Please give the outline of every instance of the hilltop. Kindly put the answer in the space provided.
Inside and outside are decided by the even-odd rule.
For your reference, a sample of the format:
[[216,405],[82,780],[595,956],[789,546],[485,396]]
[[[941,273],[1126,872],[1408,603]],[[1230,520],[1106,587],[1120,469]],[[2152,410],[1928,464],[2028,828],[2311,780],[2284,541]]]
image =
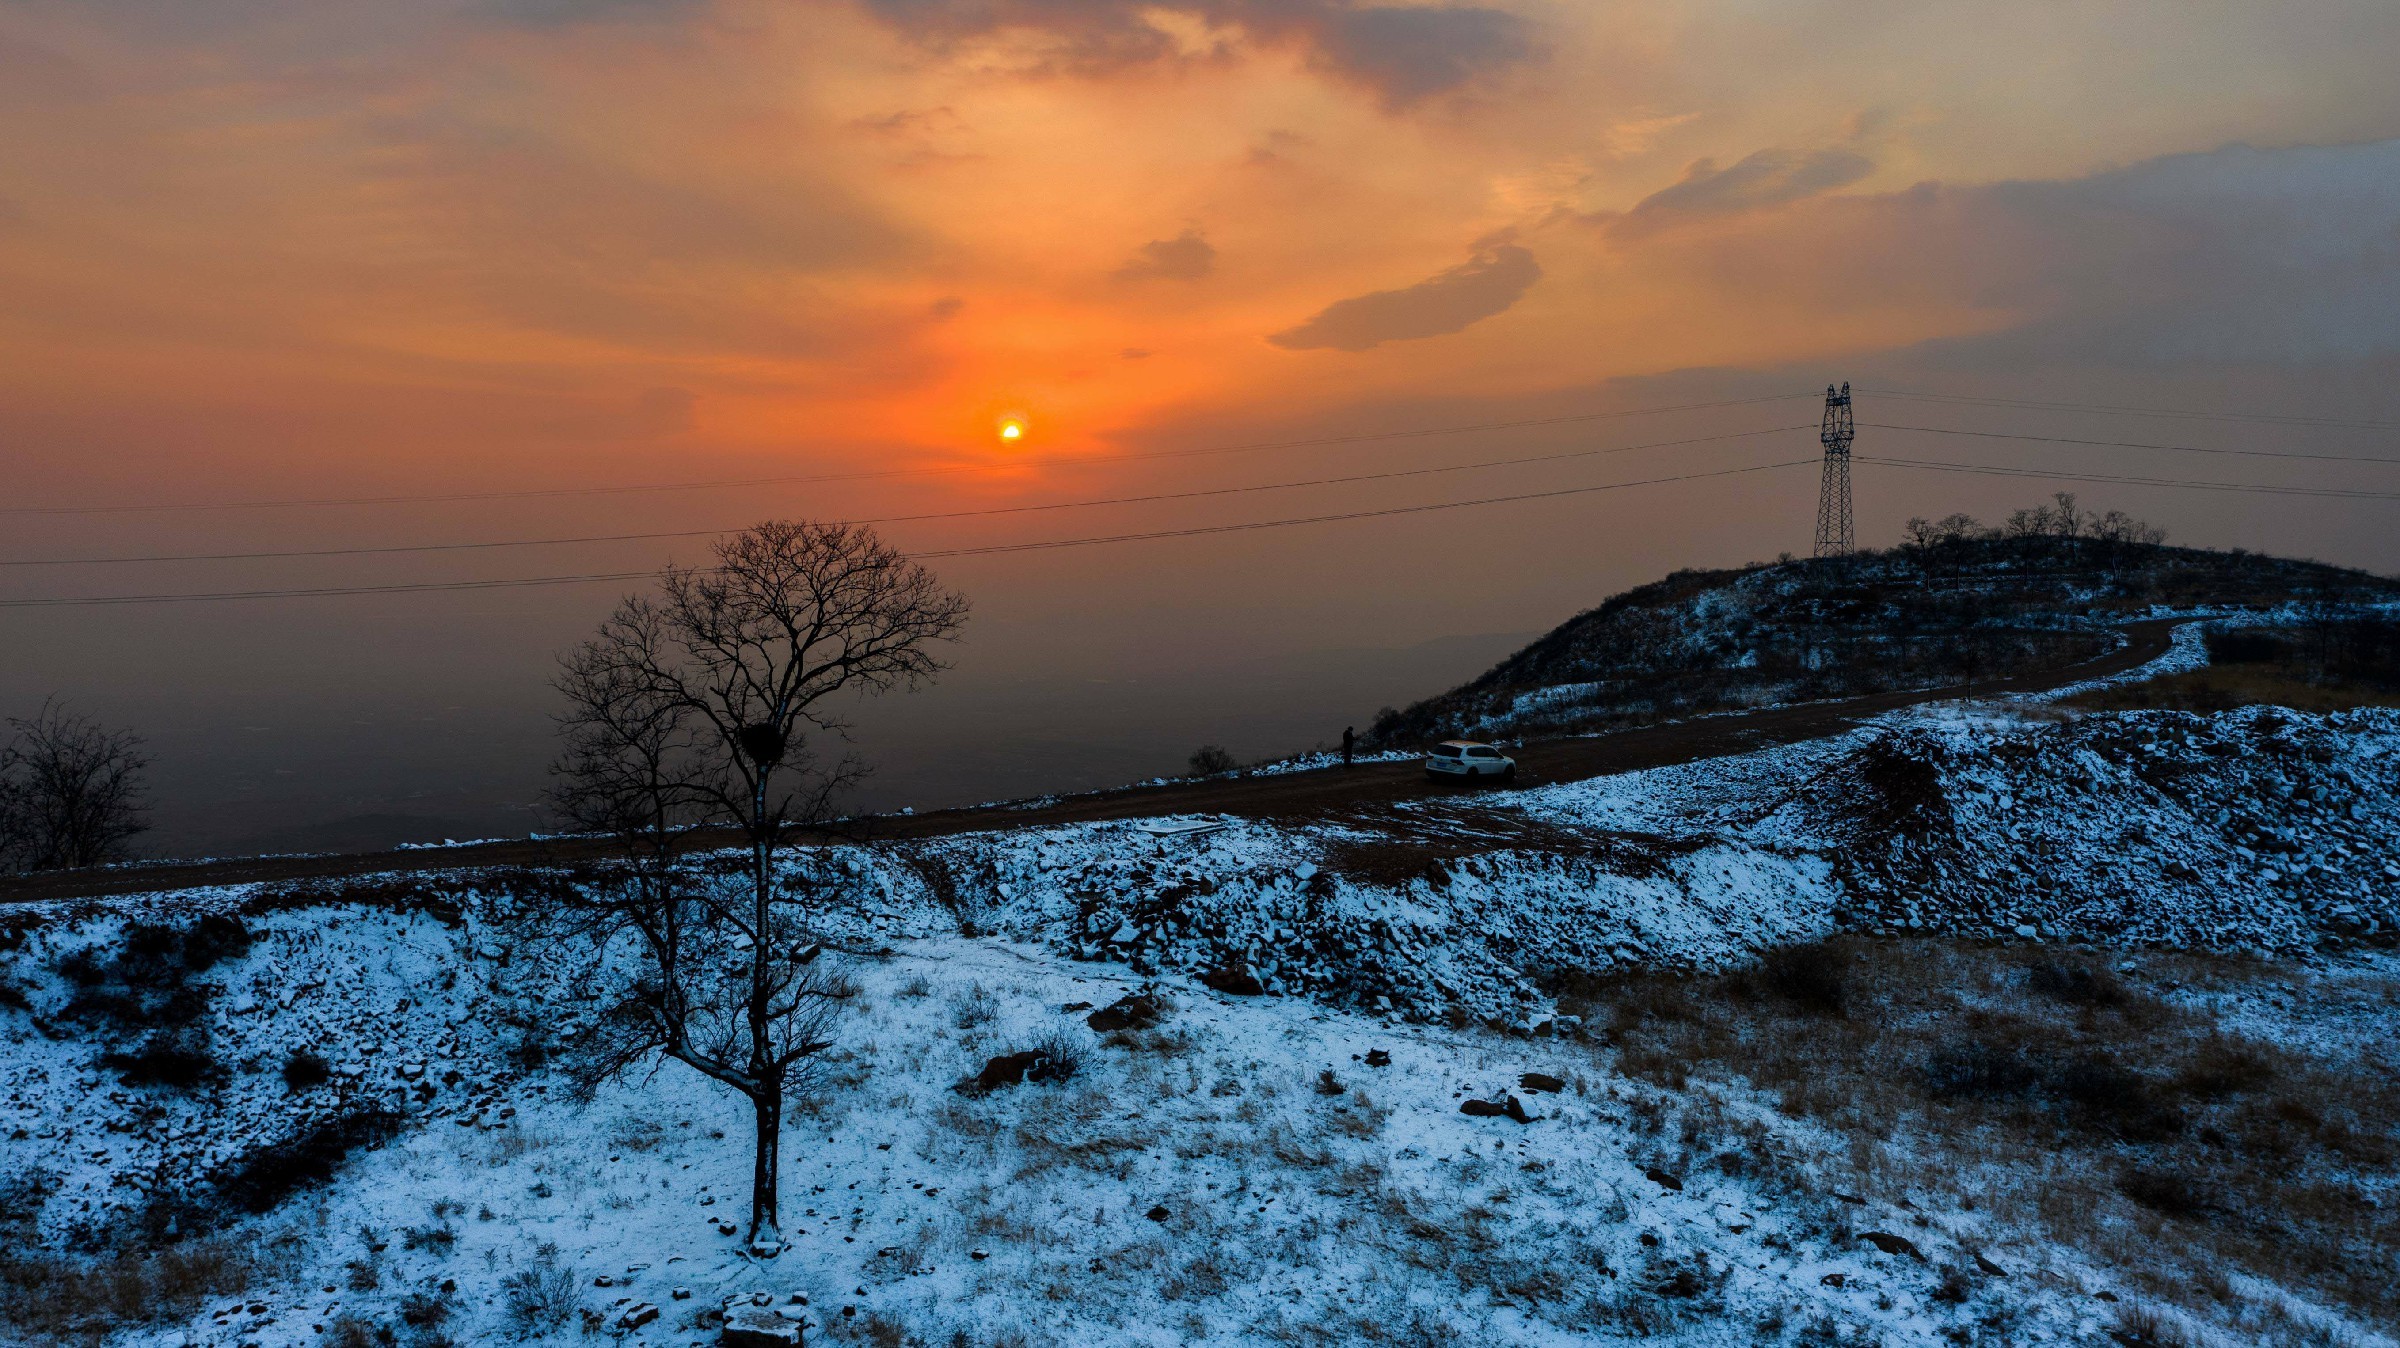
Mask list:
[[2318,562],[2170,546],[2137,538],[1992,535],[1928,526],[1922,543],[1842,558],[1788,560],[1733,569],[1683,571],[1625,592],[1573,617],[1466,684],[1375,720],[1374,742],[1402,746],[1454,734],[1518,738],[1591,732],[1717,711],[1950,685],[2065,666],[2093,658],[2118,643],[2114,625],[2161,609],[2192,610],[2359,604],[2400,599],[2400,582]]

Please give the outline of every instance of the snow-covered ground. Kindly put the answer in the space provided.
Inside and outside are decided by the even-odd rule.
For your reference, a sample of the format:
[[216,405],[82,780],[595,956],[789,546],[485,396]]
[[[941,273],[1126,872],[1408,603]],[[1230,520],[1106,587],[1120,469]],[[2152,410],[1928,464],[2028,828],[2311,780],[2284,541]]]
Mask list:
[[[1661,1336],[1695,1343],[2088,1342],[2111,1326],[2110,1269],[1970,1216],[1830,1187],[1848,1143],[1720,1086],[1671,1091],[1616,1075],[1603,1038],[1557,1012],[1560,977],[1637,969],[1723,970],[1839,930],[2245,951],[2389,968],[2400,927],[2400,713],[2071,714],[2019,702],[1898,713],[1829,740],[1551,788],[1456,795],[1309,823],[1244,821],[1173,837],[1124,822],[1013,829],[841,851],[852,892],[823,923],[865,989],[826,1086],[786,1133],[786,1256],[761,1265],[739,1249],[750,1153],[741,1101],[675,1066],[578,1102],[542,1062],[592,1008],[591,989],[508,937],[503,917],[534,877],[458,873],[304,890],[247,887],[15,910],[0,941],[0,1243],[86,1252],[215,1227],[273,1253],[250,1287],[126,1342],[304,1344],[387,1325],[424,1343],[518,1342],[593,1332],[655,1343],[703,1341],[725,1297],[763,1295],[836,1337],[924,1344],[1550,1342]],[[100,1055],[142,1046],[95,995],[168,998],[182,990],[180,1046],[217,1065],[193,1086],[126,1085]],[[992,1056],[1057,1034],[1085,1050],[1074,1080],[965,1097],[950,1088]],[[248,935],[185,979],[123,955],[215,913]],[[2332,1031],[2269,996],[2219,1008],[2263,1035],[2373,1045],[2373,1018]],[[1104,1041],[1069,1004],[1105,1005],[1138,986],[1160,989],[1175,1008],[1158,1030]],[[556,1325],[515,1314],[548,1279],[576,1311]],[[311,1136],[348,1160],[320,1184],[289,1142]],[[1514,1095],[1535,1121],[1467,1116],[1459,1103]],[[324,1059],[323,1082],[283,1075],[300,1053]],[[1903,1237],[1918,1253],[1885,1254],[1862,1233]],[[1553,1074],[1563,1090],[1527,1090],[1524,1072]]]

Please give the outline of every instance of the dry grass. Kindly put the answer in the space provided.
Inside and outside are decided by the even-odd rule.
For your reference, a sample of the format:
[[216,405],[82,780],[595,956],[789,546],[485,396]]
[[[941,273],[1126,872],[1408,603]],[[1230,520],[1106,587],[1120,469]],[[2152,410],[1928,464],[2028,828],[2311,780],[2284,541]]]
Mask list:
[[255,1244],[228,1236],[186,1241],[156,1252],[89,1258],[35,1251],[0,1252],[0,1318],[13,1342],[95,1344],[129,1327],[189,1320],[208,1303],[241,1295],[260,1277],[266,1262]]
[[2216,666],[2141,682],[2101,688],[2064,699],[2067,706],[2089,711],[2164,710],[2219,712],[2254,705],[2272,705],[2310,713],[2329,713],[2367,707],[2400,707],[2400,691],[2347,682],[2317,682],[2274,666]]
[[2400,1169],[2400,1089],[2372,1067],[2229,1033],[2212,1017],[2144,991],[2162,981],[2236,989],[2281,981],[2287,972],[2257,962],[2189,956],[2151,956],[2130,980],[2092,956],[1934,941],[1843,940],[1782,954],[1759,969],[1716,978],[1645,975],[1569,981],[1562,998],[1608,1029],[1622,1073],[1677,1090],[1713,1078],[1765,1089],[1787,1113],[1839,1129],[1853,1140],[1850,1183],[1900,1196],[1942,1192],[1956,1205],[2073,1246],[2159,1301],[2221,1324],[2234,1312],[2206,1290],[2249,1274],[2321,1300],[2388,1331],[2400,1323],[2400,1290],[2388,1276],[2388,1251],[2400,1247],[2400,1214],[2370,1199]]

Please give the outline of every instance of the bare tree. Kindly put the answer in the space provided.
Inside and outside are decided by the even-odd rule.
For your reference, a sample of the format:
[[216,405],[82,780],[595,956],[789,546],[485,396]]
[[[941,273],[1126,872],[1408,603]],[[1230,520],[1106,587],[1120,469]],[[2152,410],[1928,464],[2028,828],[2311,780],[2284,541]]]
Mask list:
[[0,868],[40,870],[90,866],[124,857],[128,841],[149,829],[142,775],[150,760],[141,750],[141,739],[130,732],[108,729],[51,698],[31,718],[9,720],[10,740],[0,751]]
[[[752,1102],[756,1136],[749,1243],[762,1254],[782,1248],[776,1196],[783,1107],[815,1056],[832,1045],[827,1032],[849,985],[826,967],[810,928],[843,875],[819,858],[780,855],[797,828],[830,822],[836,798],[862,774],[857,759],[814,754],[809,732],[842,732],[838,699],[918,686],[944,668],[930,648],[956,638],[968,614],[966,601],[864,527],[770,520],[718,543],[714,567],[666,569],[656,596],[627,597],[591,639],[565,656],[557,686],[567,700],[555,799],[571,822],[618,838],[626,861],[620,873],[585,889],[556,919],[605,944],[630,937],[641,972],[615,996],[580,1069],[590,1084],[664,1056],[737,1090]],[[731,826],[744,846],[738,866],[695,864],[689,855],[712,827]]]

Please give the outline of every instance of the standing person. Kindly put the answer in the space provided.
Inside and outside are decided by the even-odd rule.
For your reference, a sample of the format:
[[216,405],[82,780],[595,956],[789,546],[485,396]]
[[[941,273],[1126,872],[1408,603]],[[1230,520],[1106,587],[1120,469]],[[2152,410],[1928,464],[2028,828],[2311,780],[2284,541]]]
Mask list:
[[1344,767],[1352,766],[1355,750],[1355,732],[1353,727],[1345,727],[1342,739],[1342,752]]

